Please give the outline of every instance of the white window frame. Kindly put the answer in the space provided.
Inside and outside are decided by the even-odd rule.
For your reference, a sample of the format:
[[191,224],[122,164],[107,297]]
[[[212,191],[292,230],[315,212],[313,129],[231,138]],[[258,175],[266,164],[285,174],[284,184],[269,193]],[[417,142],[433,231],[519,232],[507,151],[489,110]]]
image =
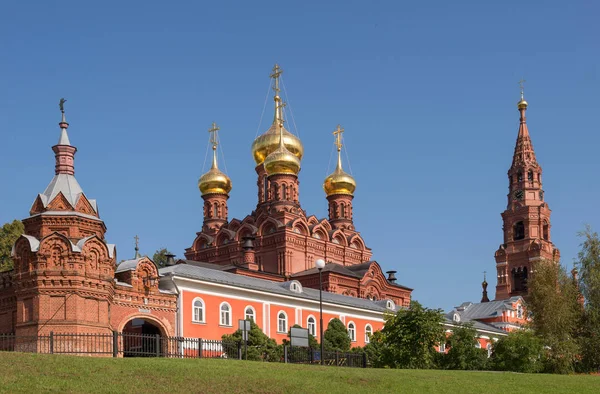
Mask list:
[[[219,321],[221,326],[231,327],[232,325],[232,310],[231,305],[227,302],[222,302],[219,307],[220,314],[219,315],[220,319]],[[227,306],[228,310],[227,311],[223,311],[223,306]],[[226,316],[226,319],[224,319],[224,316]]]
[[445,353],[446,348],[446,344],[445,341],[439,344],[439,352],[441,353]]
[[[348,322],[348,335],[351,341],[352,342],[356,342],[357,332],[356,328],[356,324],[352,321]],[[352,329],[351,327],[352,325]]]
[[[313,337],[317,337],[317,323],[316,319],[313,315],[309,315],[307,318],[307,328],[309,332]],[[312,331],[311,333],[311,326],[312,324]],[[311,319],[312,319],[312,323],[311,324]]]
[[492,344],[490,343],[488,343],[486,347],[487,352],[487,356],[488,358],[491,357],[492,353]]
[[[254,307],[250,305],[249,305],[244,308],[244,316],[245,320],[253,320],[252,321],[256,322],[256,311]],[[251,319],[248,317],[248,313],[247,312],[249,308],[252,312],[252,314]]]
[[371,343],[370,342],[370,337],[373,333],[373,329],[371,325],[370,324],[366,324],[365,327],[365,344]]
[[[286,312],[282,310],[277,313],[277,333],[283,333],[287,334],[288,328],[288,317]],[[281,316],[282,313],[284,316],[283,322],[284,324],[283,330],[281,330],[281,324],[282,320],[280,316]]]
[[[205,323],[205,303],[202,298],[198,297],[197,297],[193,299],[192,306],[192,322],[197,323]],[[200,319],[196,319],[196,310],[199,309],[200,311],[201,318]],[[201,306],[199,307],[195,305],[198,300],[201,304]]]

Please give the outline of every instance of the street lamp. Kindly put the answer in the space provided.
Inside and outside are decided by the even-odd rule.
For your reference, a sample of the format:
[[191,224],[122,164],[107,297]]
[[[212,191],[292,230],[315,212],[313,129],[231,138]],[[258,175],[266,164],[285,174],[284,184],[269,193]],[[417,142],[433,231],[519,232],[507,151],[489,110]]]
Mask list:
[[319,259],[315,261],[315,265],[319,272],[319,291],[320,313],[320,355],[321,365],[324,365],[324,352],[323,321],[322,298],[322,271],[326,264],[323,259]]

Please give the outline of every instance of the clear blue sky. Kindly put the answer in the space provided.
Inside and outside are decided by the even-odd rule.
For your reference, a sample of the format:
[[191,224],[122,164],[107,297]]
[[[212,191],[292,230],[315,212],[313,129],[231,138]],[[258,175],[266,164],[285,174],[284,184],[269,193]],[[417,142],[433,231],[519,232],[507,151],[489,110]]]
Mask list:
[[[42,192],[53,175],[54,158],[50,147],[58,141],[58,98],[66,97],[71,142],[77,146],[76,175],[88,197],[97,198],[109,241],[117,244],[119,259],[133,256],[133,235],[141,236],[141,252],[151,255],[157,248],[165,246],[181,257],[201,228],[202,216],[197,180],[202,172],[211,121],[219,123],[227,170],[233,182],[229,216],[243,218],[256,204],[256,180],[250,147],[257,131],[273,64],[281,63],[288,99],[306,151],[302,164],[300,196],[304,209],[323,218],[328,206],[321,185],[329,164],[334,126],[342,123],[353,172],[358,184],[354,205],[356,225],[384,270],[397,269],[400,283],[415,288],[414,297],[428,306],[448,309],[466,300],[479,301],[483,270],[490,272],[490,295],[495,290],[494,252],[502,241],[501,212],[506,208],[507,177],[518,127],[518,80],[526,78],[526,97],[529,102],[528,122],[537,156],[543,168],[545,196],[552,210],[552,239],[562,252],[563,262],[570,266],[580,246],[576,234],[586,222],[600,230],[599,133],[600,54],[597,1],[424,2],[376,1],[228,2],[103,1],[94,3],[77,1],[4,2],[1,7],[0,40],[0,118],[4,164],[0,169],[0,223],[26,217],[37,193]],[[270,103],[259,131],[265,131],[272,114]]]

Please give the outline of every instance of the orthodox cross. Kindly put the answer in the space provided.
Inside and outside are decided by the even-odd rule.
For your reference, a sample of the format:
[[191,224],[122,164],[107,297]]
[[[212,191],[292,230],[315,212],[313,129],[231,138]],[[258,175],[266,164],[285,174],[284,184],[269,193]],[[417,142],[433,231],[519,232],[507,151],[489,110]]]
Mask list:
[[283,71],[278,64],[275,64],[272,74],[270,74],[270,77],[274,79],[274,83],[273,90],[275,91],[276,95],[278,95],[280,91],[279,86],[279,78]]
[[59,107],[61,112],[64,113],[64,104],[67,100],[63,98],[61,98],[59,102]]
[[524,95],[524,82],[526,82],[526,80],[522,79],[519,81],[521,97],[522,99]]
[[220,129],[214,121],[212,125],[212,127],[207,131],[211,134],[210,141],[213,147],[213,150],[216,149],[216,148],[218,144],[217,133]]
[[134,236],[135,244],[135,258],[138,258],[139,256],[139,239],[138,235],[136,235]]
[[335,144],[337,147],[338,151],[341,151],[342,145],[342,134],[344,131],[344,129],[338,124],[337,128],[333,133],[333,134],[335,137]]
[[486,273],[488,272],[484,271],[483,270],[484,278],[484,283],[486,280]]

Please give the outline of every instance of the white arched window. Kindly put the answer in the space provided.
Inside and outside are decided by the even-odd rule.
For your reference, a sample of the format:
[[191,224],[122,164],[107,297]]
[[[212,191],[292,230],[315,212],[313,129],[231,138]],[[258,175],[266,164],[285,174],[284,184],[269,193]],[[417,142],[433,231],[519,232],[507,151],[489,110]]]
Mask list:
[[278,327],[277,329],[279,333],[287,333],[287,316],[285,312],[281,311],[278,314]]
[[356,327],[354,323],[353,322],[349,322],[348,327],[348,335],[350,338],[352,342],[356,341]]
[[251,306],[247,306],[245,309],[245,319],[254,321],[256,320],[256,316],[254,308]]
[[193,302],[193,322],[205,323],[204,314],[204,304],[203,300],[199,298],[195,298]]
[[368,324],[365,326],[365,344],[369,343],[370,342],[370,338],[373,333],[372,325]]
[[228,303],[224,302],[220,305],[220,325],[225,326],[231,326],[231,307]]
[[307,320],[307,326],[309,334],[313,336],[316,336],[316,320],[313,316],[309,316]]

